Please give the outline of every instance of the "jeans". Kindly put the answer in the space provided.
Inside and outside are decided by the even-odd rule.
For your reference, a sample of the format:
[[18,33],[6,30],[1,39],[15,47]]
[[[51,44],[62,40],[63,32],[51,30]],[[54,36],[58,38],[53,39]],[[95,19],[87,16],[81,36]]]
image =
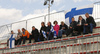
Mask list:
[[27,37],[28,36],[24,36],[23,39],[23,44],[25,44]]
[[83,33],[87,33],[91,32],[92,34],[93,30],[93,28],[96,26],[94,24],[90,23],[89,25],[85,26],[84,27]]
[[79,26],[77,26],[77,30],[79,35],[81,35],[81,32],[83,32],[83,25]]
[[52,40],[53,38],[53,32],[48,32],[50,33],[46,35],[48,35],[48,40]]
[[31,35],[30,35],[29,39],[29,43],[31,43],[31,39],[35,37]]
[[15,40],[15,45],[18,45],[20,40],[18,39],[19,40]]
[[58,33],[58,38],[61,38],[63,33],[65,33],[65,30],[59,30]]

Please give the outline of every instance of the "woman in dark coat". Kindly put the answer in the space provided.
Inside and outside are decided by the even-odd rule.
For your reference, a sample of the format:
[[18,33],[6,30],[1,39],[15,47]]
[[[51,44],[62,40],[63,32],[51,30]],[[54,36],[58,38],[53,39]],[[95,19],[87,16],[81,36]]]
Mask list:
[[83,32],[83,27],[85,23],[85,20],[81,17],[83,16],[79,16],[77,28],[78,32],[78,35],[81,35],[82,30]]
[[52,27],[51,22],[48,22],[47,26],[48,25],[46,30],[48,38],[48,40],[52,40],[53,38],[53,32],[51,30]]
[[45,36],[44,38],[42,31],[46,32],[46,27],[44,22],[41,23],[40,35],[40,39],[39,37],[40,41],[44,41]]

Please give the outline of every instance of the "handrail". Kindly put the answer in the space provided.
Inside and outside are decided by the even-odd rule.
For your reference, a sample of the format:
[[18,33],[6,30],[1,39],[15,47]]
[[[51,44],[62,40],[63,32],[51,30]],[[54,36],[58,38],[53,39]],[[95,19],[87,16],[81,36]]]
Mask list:
[[[83,35],[81,36],[73,37],[61,39],[53,40],[41,42],[34,43],[25,45],[18,45],[14,47],[16,48],[21,47],[25,47],[30,46],[42,44],[55,42],[61,41],[65,41],[70,40],[82,38],[86,38],[95,36],[100,35],[100,33],[96,33],[94,34]],[[5,48],[0,48],[0,50],[10,49],[7,47],[3,47]]]
[[[11,23],[4,25],[0,26],[1,27],[8,25],[9,25],[21,22],[29,20],[34,19],[41,17],[47,16],[49,14],[45,14],[47,15],[44,15],[32,18],[25,20],[19,21],[12,23]],[[56,12],[50,14],[50,15],[61,12],[66,11],[64,10]]]

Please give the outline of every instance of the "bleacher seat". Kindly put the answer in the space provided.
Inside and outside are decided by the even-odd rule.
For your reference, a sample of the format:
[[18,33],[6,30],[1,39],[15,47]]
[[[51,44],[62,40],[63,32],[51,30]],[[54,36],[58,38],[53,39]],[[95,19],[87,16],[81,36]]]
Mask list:
[[16,48],[10,49],[6,46],[6,42],[3,43],[3,41],[0,45],[0,53],[3,54],[45,54],[43,53],[48,54],[100,54],[100,46],[99,48],[100,42],[100,33],[99,32],[100,28],[98,25],[95,29],[94,27],[94,31],[93,34],[81,35],[82,36],[68,37],[60,39],[47,41],[34,43],[28,44],[27,45],[28,41],[27,42],[25,45],[20,45],[14,47]]

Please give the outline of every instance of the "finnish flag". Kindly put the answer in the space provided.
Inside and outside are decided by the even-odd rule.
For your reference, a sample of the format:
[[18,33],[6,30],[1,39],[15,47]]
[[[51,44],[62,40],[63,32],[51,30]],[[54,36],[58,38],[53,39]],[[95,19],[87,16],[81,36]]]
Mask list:
[[42,33],[45,38],[47,38],[46,33],[46,32],[42,30]]
[[54,32],[54,38],[57,38],[56,32],[51,24],[51,32]]
[[51,32],[52,32],[56,31],[54,30],[52,24],[51,26],[51,30],[50,28]]
[[78,21],[78,17],[81,15],[84,19],[86,19],[85,14],[88,13],[91,15],[92,15],[93,11],[93,5],[87,5],[89,6],[85,6],[80,8],[74,8],[68,11],[65,11],[65,22],[68,26],[71,22],[72,17],[76,18],[75,19],[75,21]]
[[9,48],[14,48],[15,46],[15,38],[12,37],[14,36],[13,33],[9,39]]

